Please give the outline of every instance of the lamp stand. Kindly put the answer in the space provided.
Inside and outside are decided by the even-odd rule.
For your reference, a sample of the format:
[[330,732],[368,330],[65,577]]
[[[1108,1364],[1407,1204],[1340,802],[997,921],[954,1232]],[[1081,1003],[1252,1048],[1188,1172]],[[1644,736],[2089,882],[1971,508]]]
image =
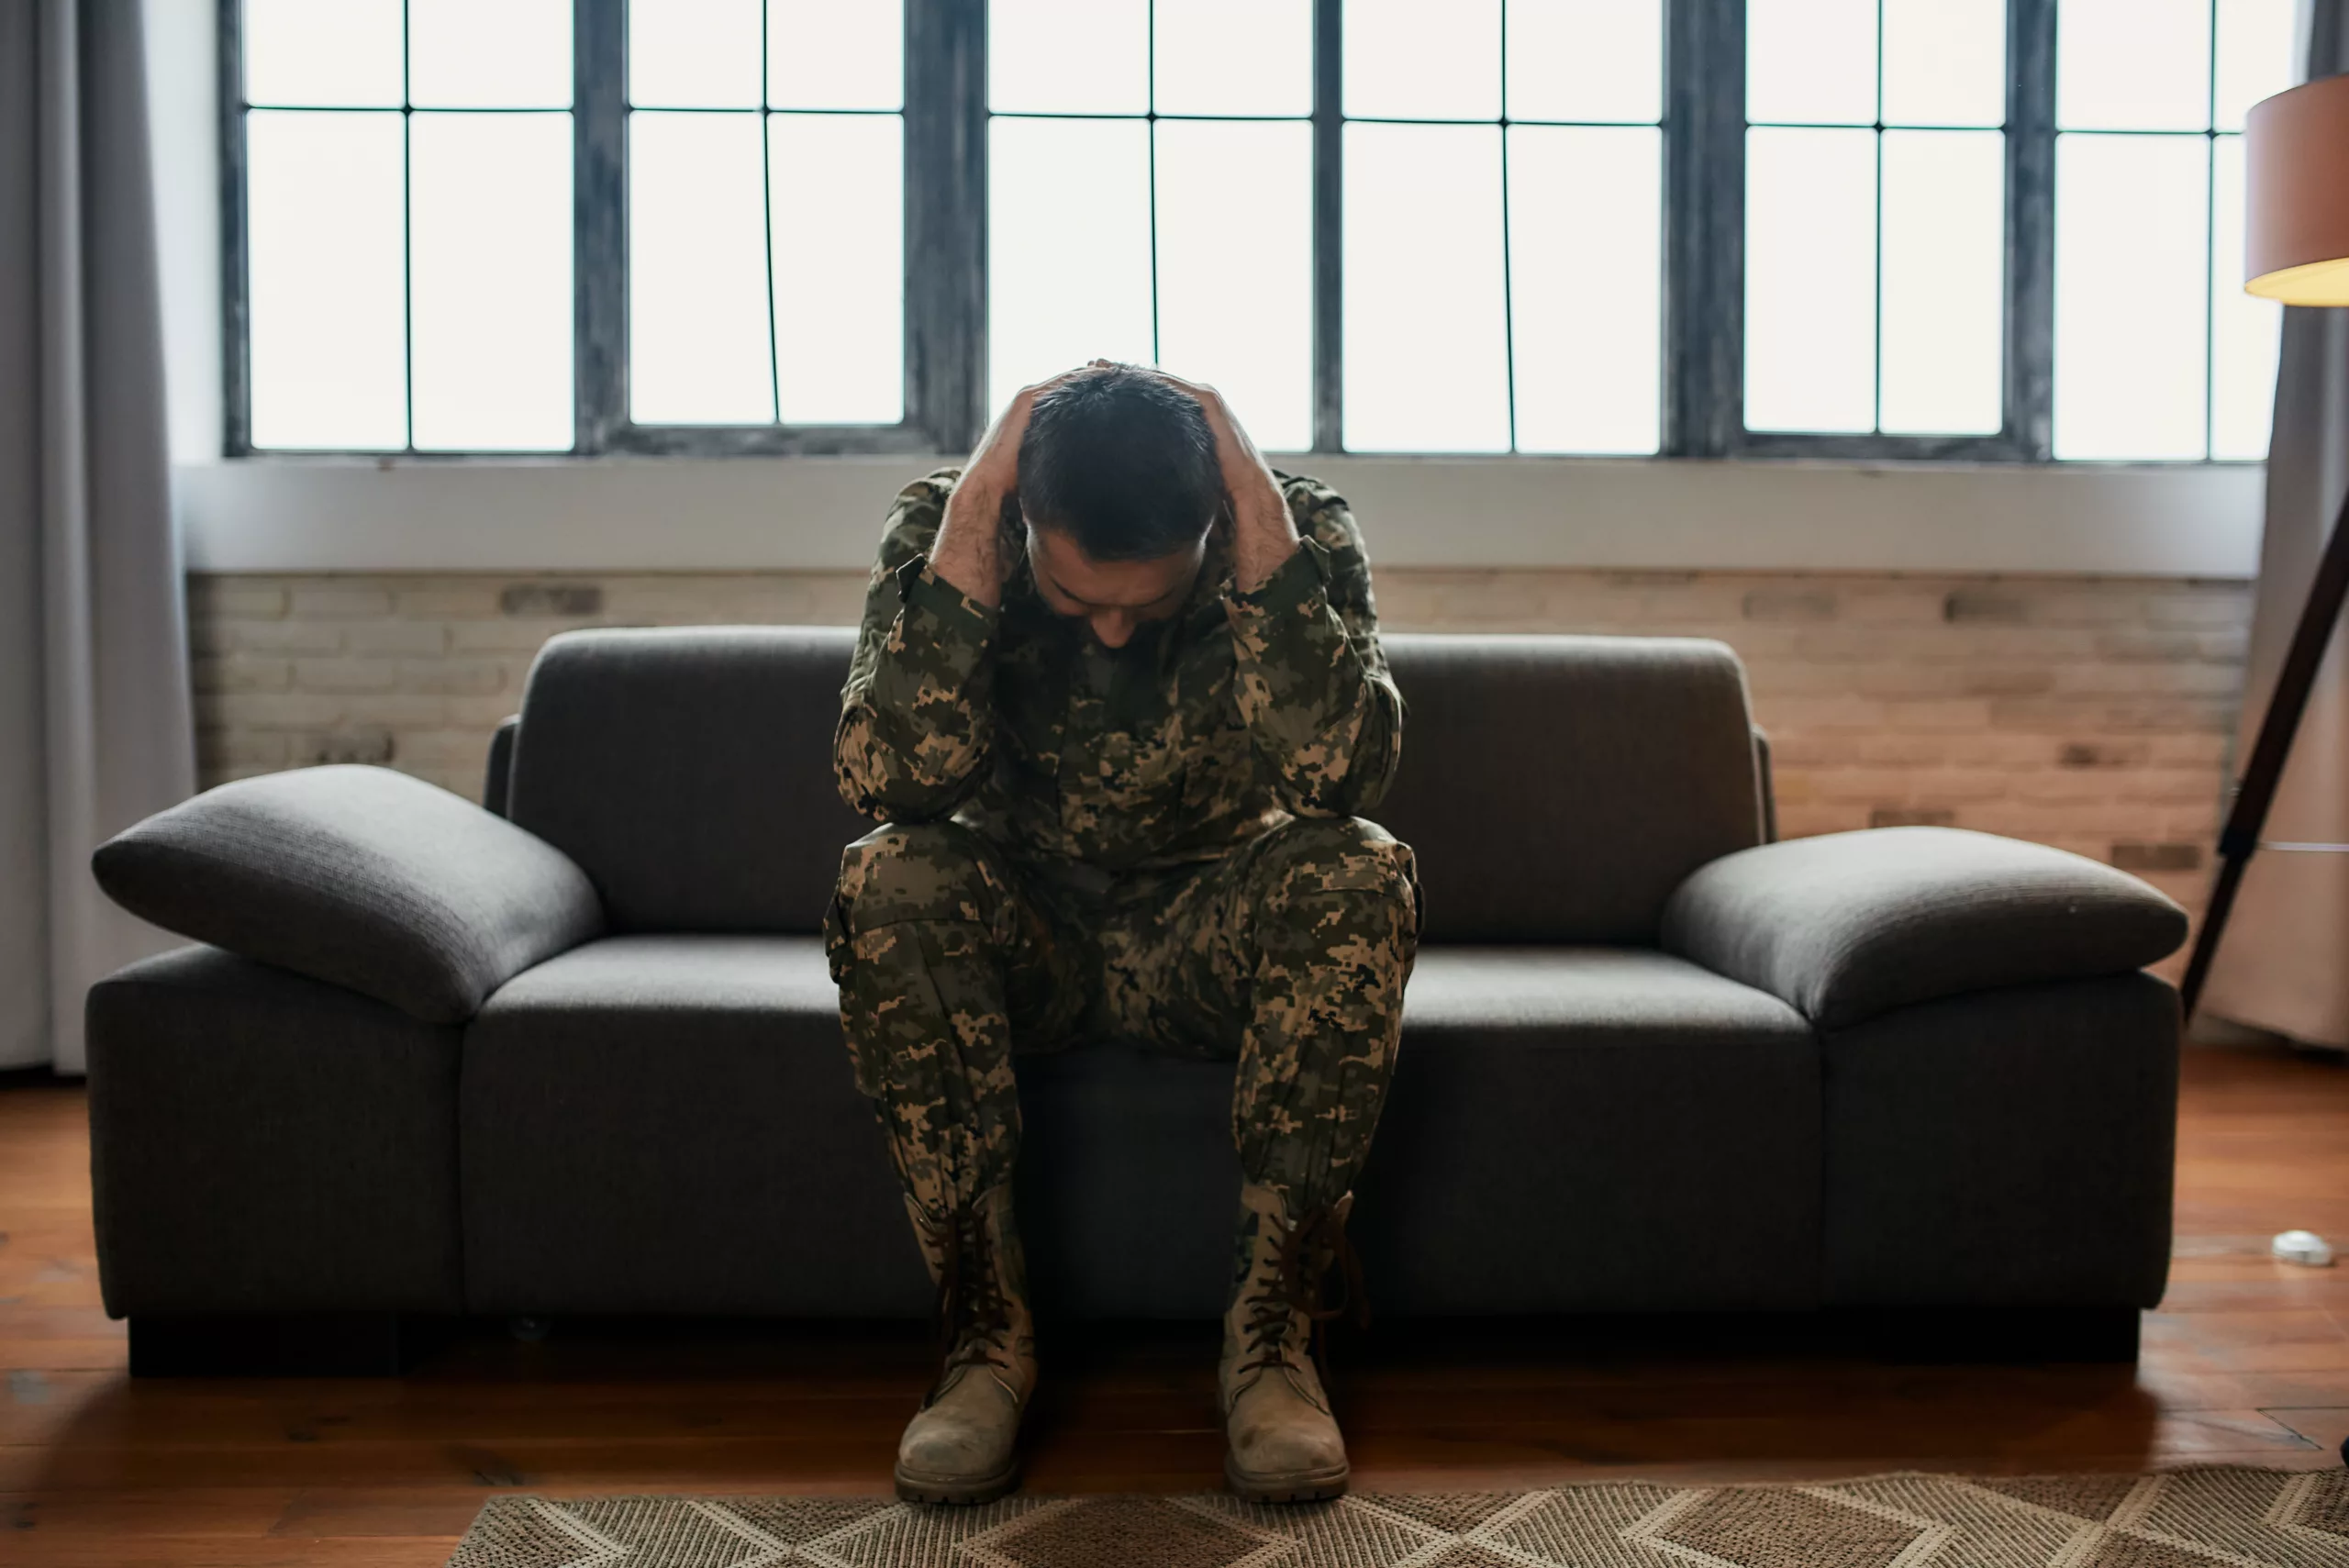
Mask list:
[[2257,846],[2331,635],[2349,595],[2349,497],[2344,497],[2319,564],[2218,843],[2220,865],[2181,987],[2184,1018],[2192,1018],[2247,864]]

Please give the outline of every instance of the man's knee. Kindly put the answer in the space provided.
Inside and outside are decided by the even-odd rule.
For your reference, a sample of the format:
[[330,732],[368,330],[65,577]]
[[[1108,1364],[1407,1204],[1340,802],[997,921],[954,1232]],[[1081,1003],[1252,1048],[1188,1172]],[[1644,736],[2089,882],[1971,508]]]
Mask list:
[[969,829],[952,822],[904,825],[886,825],[845,847],[838,886],[838,906],[850,930],[868,930],[907,921],[942,921],[992,925],[1008,891],[999,860],[989,845]]
[[1268,909],[1341,904],[1393,916],[1407,941],[1415,943],[1419,925],[1419,898],[1413,851],[1377,824],[1360,817],[1297,818],[1266,836],[1255,886]]

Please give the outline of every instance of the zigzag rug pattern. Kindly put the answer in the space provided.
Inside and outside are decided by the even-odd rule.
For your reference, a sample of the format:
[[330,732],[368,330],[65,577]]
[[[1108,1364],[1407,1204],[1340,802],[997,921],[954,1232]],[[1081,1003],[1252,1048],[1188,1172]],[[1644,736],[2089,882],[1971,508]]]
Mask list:
[[499,1497],[483,1508],[449,1568],[2349,1568],[2349,1473],[2207,1467],[2151,1474],[1973,1478],[1909,1473],[1823,1484],[1692,1487],[1635,1482],[1590,1484],[1529,1492],[1417,1496],[1368,1494],[1301,1508],[1252,1506],[1222,1496],[1014,1497],[984,1507],[952,1510],[865,1497],[728,1496]]

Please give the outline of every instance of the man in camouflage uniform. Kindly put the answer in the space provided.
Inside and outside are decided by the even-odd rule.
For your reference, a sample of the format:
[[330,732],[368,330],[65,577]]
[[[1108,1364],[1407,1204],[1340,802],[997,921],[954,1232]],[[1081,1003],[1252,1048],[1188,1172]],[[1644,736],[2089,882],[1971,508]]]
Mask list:
[[835,755],[843,796],[885,825],[848,847],[826,936],[858,1085],[876,1102],[951,1339],[942,1375],[906,1430],[896,1472],[901,1495],[933,1501],[980,1502],[1015,1484],[1017,1428],[1035,1379],[1032,1330],[1009,1192],[1021,1123],[1010,1057],[1109,1036],[1237,1062],[1231,1123],[1245,1183],[1220,1377],[1234,1487],[1263,1501],[1335,1496],[1347,1480],[1346,1453],[1309,1353],[1323,1274],[1345,1254],[1343,1226],[1389,1078],[1419,926],[1411,852],[1362,815],[1381,799],[1398,759],[1403,707],[1380,652],[1363,542],[1344,501],[1315,480],[1274,475],[1214,392],[1145,370],[1098,362],[1019,394],[962,472],[941,471],[906,487],[889,517],[844,697]]

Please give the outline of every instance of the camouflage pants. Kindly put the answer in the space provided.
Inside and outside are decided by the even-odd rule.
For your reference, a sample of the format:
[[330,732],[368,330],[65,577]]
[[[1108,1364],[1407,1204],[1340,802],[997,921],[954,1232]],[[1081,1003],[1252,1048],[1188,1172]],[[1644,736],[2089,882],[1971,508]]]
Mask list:
[[847,847],[826,938],[858,1086],[876,1102],[906,1190],[931,1216],[963,1206],[1011,1175],[1021,1129],[1011,1055],[1114,1036],[1186,1054],[1237,1060],[1230,1126],[1246,1179],[1278,1190],[1297,1214],[1331,1203],[1350,1187],[1368,1149],[1395,1060],[1403,992],[1418,942],[1418,892],[1410,850],[1366,820],[1296,818],[1202,867],[1133,876],[1101,900],[1083,900],[1012,862],[1000,848],[956,823],[884,827]]

